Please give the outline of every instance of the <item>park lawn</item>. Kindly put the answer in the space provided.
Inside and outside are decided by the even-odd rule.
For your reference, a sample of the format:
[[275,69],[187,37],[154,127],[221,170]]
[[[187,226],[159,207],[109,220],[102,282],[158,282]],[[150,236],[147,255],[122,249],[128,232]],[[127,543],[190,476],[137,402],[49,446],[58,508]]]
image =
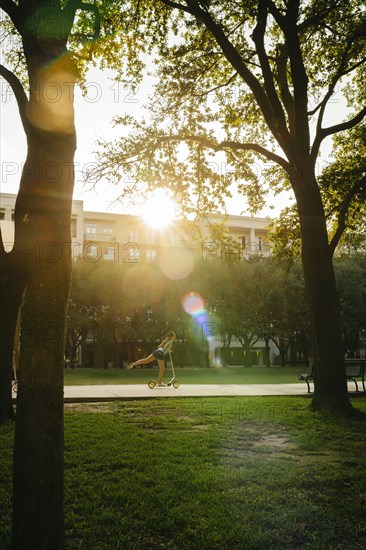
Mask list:
[[[155,549],[218,549],[243,548],[247,550],[276,549],[362,549],[366,547],[366,526],[365,421],[324,417],[309,411],[309,398],[287,397],[160,399],[102,404],[71,404],[65,406],[65,496],[66,550]],[[2,491],[0,495],[0,549],[8,549],[10,539],[11,461],[13,426],[0,427]],[[366,398],[353,399],[354,406],[366,413]]]
[[[175,368],[176,377],[181,383],[192,384],[273,384],[297,383],[298,379],[298,374],[306,372],[307,368],[303,366],[289,367],[274,366],[269,368],[263,367],[255,367],[247,368],[241,367],[203,368],[195,367]],[[78,368],[74,369],[65,369],[64,385],[142,384],[146,384],[147,380],[156,377],[157,372],[157,368],[144,368],[127,370],[125,369],[109,369]],[[171,376],[172,372],[168,365],[165,372],[165,378],[168,380]]]

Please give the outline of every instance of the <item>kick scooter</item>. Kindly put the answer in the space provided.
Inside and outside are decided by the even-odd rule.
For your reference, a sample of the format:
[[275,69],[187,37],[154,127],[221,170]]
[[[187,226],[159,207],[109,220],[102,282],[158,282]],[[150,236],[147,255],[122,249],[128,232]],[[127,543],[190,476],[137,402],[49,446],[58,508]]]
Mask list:
[[[174,365],[172,359],[171,353],[169,352],[170,363],[171,365],[172,371],[172,375],[173,375],[169,382],[165,385],[169,386],[173,386],[176,390],[180,385],[180,382],[176,380],[174,368]],[[148,387],[151,389],[155,388],[157,386],[157,382],[154,380],[150,380],[148,383]]]

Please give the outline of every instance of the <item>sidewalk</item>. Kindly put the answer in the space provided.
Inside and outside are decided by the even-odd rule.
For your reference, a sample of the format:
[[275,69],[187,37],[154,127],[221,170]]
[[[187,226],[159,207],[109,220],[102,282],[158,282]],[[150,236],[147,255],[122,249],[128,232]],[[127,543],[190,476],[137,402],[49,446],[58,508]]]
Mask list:
[[[182,384],[177,390],[171,386],[151,389],[146,384],[124,385],[100,385],[78,386],[64,386],[64,398],[65,402],[88,402],[123,400],[142,399],[149,399],[159,397],[206,397],[229,396],[275,396],[286,395],[309,396],[305,383],[300,382],[289,384],[225,385],[210,384],[206,385]],[[354,393],[355,388],[354,383],[350,382],[348,386],[348,391],[354,395],[364,395],[362,392]]]

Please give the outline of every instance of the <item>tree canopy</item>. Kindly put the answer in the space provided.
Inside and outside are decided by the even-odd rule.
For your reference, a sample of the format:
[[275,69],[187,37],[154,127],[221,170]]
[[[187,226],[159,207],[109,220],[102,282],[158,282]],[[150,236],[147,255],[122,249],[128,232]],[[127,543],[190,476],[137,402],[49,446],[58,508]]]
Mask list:
[[[326,138],[355,125],[365,116],[363,88],[360,84],[364,68],[364,15],[360,2],[290,2],[288,10],[283,2],[205,2],[193,1],[182,3],[160,1],[138,13],[139,28],[146,30],[144,47],[155,53],[153,70],[158,81],[144,116],[137,120],[128,115],[115,118],[121,129],[131,128],[130,135],[113,144],[105,144],[100,159],[99,175],[118,181],[123,171],[133,168],[135,179],[146,184],[171,186],[182,203],[182,211],[224,208],[224,199],[236,188],[246,197],[253,212],[262,205],[269,187],[274,185],[277,190],[289,187],[294,154],[301,133],[314,165],[318,160],[319,151]],[[347,120],[332,121],[328,115],[332,101],[349,103]],[[166,32],[155,34],[153,30],[159,21]],[[351,187],[343,195],[343,201],[352,199]],[[123,195],[136,190],[123,187]],[[151,29],[146,29],[146,21],[152,22]],[[140,79],[142,75],[135,72],[134,79]],[[121,5],[121,19],[126,17]]]
[[[39,337],[46,327],[55,326],[57,333],[64,336],[71,267],[67,253],[55,258],[34,255],[28,263],[21,260],[23,247],[61,247],[70,242],[70,213],[74,181],[73,162],[76,145],[72,92],[77,79],[82,80],[88,62],[99,57],[102,68],[108,63],[120,67],[119,78],[140,82],[145,70],[143,56],[155,57],[157,86],[146,116],[136,120],[125,116],[116,121],[131,133],[117,144],[107,144],[97,174],[119,179],[121,171],[134,169],[135,183],[122,191],[131,195],[138,183],[171,187],[188,215],[222,207],[235,181],[253,209],[261,204],[267,186],[292,189],[295,197],[301,238],[301,251],[306,293],[310,308],[313,341],[319,367],[315,374],[314,409],[330,406],[350,411],[343,357],[340,307],[332,261],[333,252],[347,224],[357,217],[364,190],[363,160],[346,153],[342,135],[349,131],[356,144],[363,141],[362,123],[365,116],[366,14],[360,0],[265,0],[242,2],[234,0],[195,0],[144,2],[138,0],[85,3],[79,0],[54,1],[42,0],[0,0],[0,9],[9,16],[2,26],[4,40],[12,40],[12,47],[5,45],[5,65],[0,65],[0,75],[7,80],[16,97],[28,147],[15,210],[15,246],[10,255],[0,241],[2,309],[1,326],[10,325],[9,335],[1,330],[1,388],[8,388],[6,396],[9,405],[12,342],[20,304],[23,298],[21,346],[14,471],[14,547],[61,547],[63,534],[62,505],[62,411],[64,338],[46,340]],[[324,141],[337,135],[340,162],[332,172],[324,170],[324,178],[318,177],[316,166]],[[329,120],[329,103],[336,95],[345,99],[348,109],[345,119]],[[48,101],[45,92],[50,85],[56,85],[61,94],[59,102]],[[36,177],[52,164],[60,170],[56,187],[52,175]],[[30,338],[37,317],[37,338]],[[8,415],[7,408],[2,406],[1,415]]]
[[[346,225],[348,212],[358,209],[363,187],[349,178],[338,178],[332,187],[337,188],[337,200],[331,190],[331,176],[325,172],[323,180],[319,177],[317,165],[325,140],[356,128],[366,116],[363,85],[366,56],[366,18],[362,3],[357,0],[343,1],[294,0],[282,1],[262,0],[244,3],[191,0],[180,2],[162,0],[141,7],[138,1],[132,18],[145,33],[147,49],[157,54],[156,69],[157,82],[147,115],[136,120],[126,115],[117,119],[125,131],[130,127],[129,135],[114,143],[105,145],[97,175],[119,180],[122,171],[134,167],[136,177],[133,186],[123,190],[123,194],[134,193],[137,181],[148,186],[160,185],[172,188],[186,212],[223,207],[224,198],[231,194],[230,184],[237,179],[240,191],[246,195],[252,207],[261,205],[265,191],[271,185],[277,190],[291,188],[295,197],[301,240],[301,253],[307,298],[310,308],[315,352],[319,359],[315,380],[314,408],[325,406],[349,409],[341,339],[339,299],[337,295],[332,257]],[[334,120],[330,115],[330,106],[335,97],[348,105],[344,116],[337,112]],[[164,30],[155,36],[147,27],[147,21],[159,22]],[[334,383],[329,389],[328,378],[332,372]],[[127,17],[121,2],[121,17]],[[328,207],[332,223],[328,222],[326,211]],[[328,206],[326,190],[332,199]]]

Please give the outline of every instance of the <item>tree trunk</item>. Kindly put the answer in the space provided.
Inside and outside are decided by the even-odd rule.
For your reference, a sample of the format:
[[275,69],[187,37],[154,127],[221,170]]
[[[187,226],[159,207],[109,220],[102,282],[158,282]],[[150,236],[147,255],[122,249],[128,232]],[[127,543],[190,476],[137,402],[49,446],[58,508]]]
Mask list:
[[288,341],[288,338],[284,336],[280,336],[278,339],[278,348],[280,353],[281,363],[282,367],[286,367],[287,358],[287,354],[289,345],[289,343],[285,343]]
[[47,87],[47,82],[58,83],[61,90],[65,79],[67,87],[67,101],[61,100],[54,113],[47,113],[47,106],[36,99],[29,109],[28,153],[23,173],[15,211],[15,241],[24,263],[27,267],[29,278],[22,306],[19,369],[13,473],[13,546],[15,550],[38,549],[56,550],[64,547],[63,493],[63,385],[66,313],[71,277],[71,252],[70,219],[74,178],[73,163],[76,142],[73,115],[73,103],[69,101],[70,88],[74,75],[66,71],[63,59],[61,70],[55,61],[46,79],[47,68],[42,74],[41,85]]
[[297,201],[301,227],[302,241],[302,259],[305,282],[305,288],[312,318],[314,353],[318,366],[315,373],[314,394],[312,405],[313,410],[326,409],[334,409],[348,411],[352,409],[348,395],[342,344],[340,313],[340,306],[337,292],[331,252],[329,247],[325,216],[317,183],[313,173],[306,178],[303,172],[303,177],[294,185]]
[[15,549],[55,549],[63,548],[64,527],[63,522],[63,381],[66,307],[71,263],[67,259],[59,263],[50,264],[46,261],[42,261],[27,287],[22,314],[22,330],[20,350],[19,386],[17,400],[17,411],[14,456],[13,544]]
[[243,367],[248,368],[252,366],[251,362],[251,358],[250,354],[251,350],[251,345],[246,342],[241,342],[241,344],[243,348]]
[[271,364],[270,357],[270,350],[269,341],[270,339],[265,336],[263,336],[263,337],[265,344],[264,353],[263,351],[264,359],[264,363],[267,368],[270,368]]

